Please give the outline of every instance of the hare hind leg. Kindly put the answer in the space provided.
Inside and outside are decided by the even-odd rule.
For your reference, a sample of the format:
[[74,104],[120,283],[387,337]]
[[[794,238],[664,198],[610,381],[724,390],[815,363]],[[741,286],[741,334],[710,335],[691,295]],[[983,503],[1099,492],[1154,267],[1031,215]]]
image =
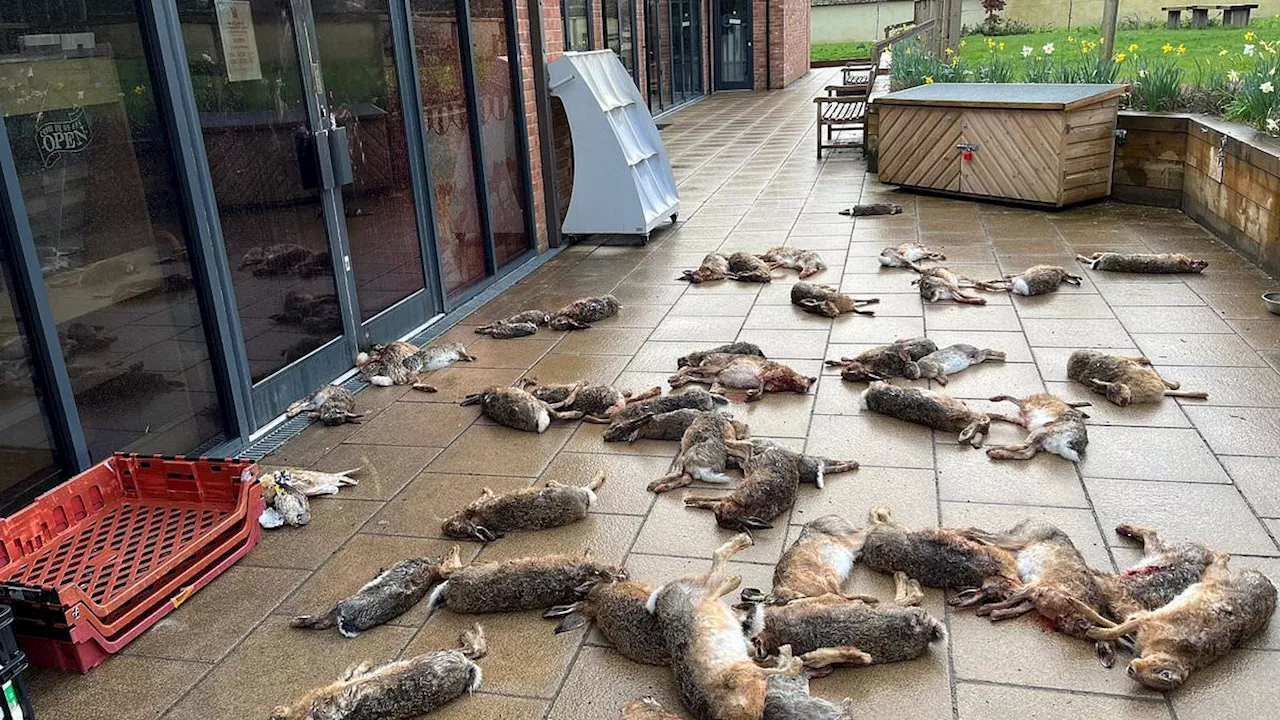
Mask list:
[[832,647],[820,648],[799,656],[805,667],[819,669],[834,665],[848,665],[863,666],[872,664],[873,660],[872,656],[856,647],[851,645]]
[[902,607],[918,606],[922,602],[924,595],[920,583],[903,572],[899,571],[894,573],[895,596],[893,601],[895,605]]

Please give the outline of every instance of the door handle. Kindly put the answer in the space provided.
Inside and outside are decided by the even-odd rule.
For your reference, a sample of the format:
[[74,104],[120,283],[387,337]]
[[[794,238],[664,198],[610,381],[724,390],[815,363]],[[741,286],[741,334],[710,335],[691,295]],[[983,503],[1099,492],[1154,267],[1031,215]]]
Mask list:
[[961,143],[956,145],[956,149],[965,152],[974,152],[979,150],[979,146],[975,144]]
[[354,183],[353,165],[350,153],[350,143],[347,128],[343,127],[336,127],[327,132],[335,186],[344,186]]

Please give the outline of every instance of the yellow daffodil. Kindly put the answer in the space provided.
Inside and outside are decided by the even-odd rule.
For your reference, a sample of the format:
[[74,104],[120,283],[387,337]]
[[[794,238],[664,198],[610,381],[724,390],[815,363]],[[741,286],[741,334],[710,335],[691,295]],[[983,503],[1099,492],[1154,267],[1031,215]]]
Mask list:
[[934,83],[934,79],[930,76],[925,76],[924,79],[924,83],[926,84],[930,84]]
[[1122,53],[1117,53],[1114,57],[1115,61],[1119,62],[1123,62],[1127,57],[1125,53],[1121,52]]
[[1073,36],[1069,35],[1067,38],[1067,42],[1069,43],[1073,43],[1075,42],[1075,38]]
[[1162,46],[1162,51],[1166,54],[1173,52],[1174,48],[1171,44],[1167,43]]
[[1180,44],[1176,51],[1178,55],[1184,55],[1187,51],[1185,44]]
[[1223,49],[1219,51],[1218,56],[1220,57],[1224,57],[1228,55],[1228,51],[1225,49]]
[[998,49],[1001,53],[1002,52],[1004,51],[1006,46],[1006,42],[1002,41],[998,43]]
[[1251,31],[1247,31],[1244,36],[1245,42],[1251,42],[1256,41],[1257,37],[1255,33]]
[[145,88],[141,85],[136,85],[133,89],[134,95],[141,95],[145,92]]
[[948,56],[949,56],[953,55],[955,51],[952,48],[949,47],[945,48],[944,53]]
[[1137,52],[1139,49],[1139,45],[1135,43],[1131,43],[1128,47],[1128,51],[1131,53]]
[[963,48],[967,45],[966,40],[962,39],[961,38],[959,45],[962,49]]

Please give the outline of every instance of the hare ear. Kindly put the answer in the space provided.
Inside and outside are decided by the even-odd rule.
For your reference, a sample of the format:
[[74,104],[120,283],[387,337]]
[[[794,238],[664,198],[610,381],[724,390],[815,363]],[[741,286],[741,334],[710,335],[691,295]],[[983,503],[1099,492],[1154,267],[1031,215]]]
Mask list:
[[909,354],[905,348],[900,347],[898,350],[898,354],[901,360],[905,362],[912,362],[911,358]]
[[806,307],[815,307],[819,305],[821,301],[811,298],[807,298],[800,300],[799,305]]

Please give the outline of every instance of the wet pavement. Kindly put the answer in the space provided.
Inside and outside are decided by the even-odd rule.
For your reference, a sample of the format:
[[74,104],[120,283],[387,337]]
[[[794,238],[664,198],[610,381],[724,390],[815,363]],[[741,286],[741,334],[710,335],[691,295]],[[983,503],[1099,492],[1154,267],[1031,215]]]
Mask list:
[[[833,511],[862,524],[870,507],[888,504],[903,523],[1006,527],[1027,516],[1057,523],[1100,570],[1123,568],[1139,556],[1136,545],[1112,532],[1121,520],[1154,525],[1171,538],[1198,539],[1234,554],[1233,567],[1255,567],[1280,580],[1280,317],[1268,315],[1257,295],[1279,286],[1177,211],[1104,203],[1056,213],[912,195],[879,184],[854,151],[814,161],[812,97],[834,78],[833,71],[816,71],[783,92],[715,95],[676,114],[663,134],[681,187],[681,222],[642,247],[574,245],[447,333],[480,358],[430,375],[438,394],[372,387],[356,396],[364,424],[308,429],[263,463],[342,470],[363,465],[360,486],[313,503],[314,519],[306,529],[273,531],[249,556],[114,658],[84,677],[33,671],[31,685],[38,717],[60,720],[242,720],[261,717],[361,660],[379,661],[452,646],[460,628],[476,619],[417,609],[357,638],[288,628],[291,616],[323,609],[401,558],[447,551],[439,521],[490,486],[496,493],[550,480],[584,484],[602,469],[609,479],[587,520],[557,530],[511,535],[487,547],[464,543],[463,561],[586,550],[654,584],[706,567],[712,549],[730,536],[705,512],[683,508],[679,492],[655,498],[644,485],[669,469],[677,443],[604,444],[599,425],[559,422],[539,436],[495,426],[455,402],[467,393],[529,375],[545,382],[605,382],[637,390],[665,384],[680,354],[737,339],[755,341],[768,355],[820,380],[808,395],[779,395],[731,409],[753,432],[817,454],[862,461],[859,472],[829,478],[824,491],[802,485],[799,503],[732,563],[746,586],[769,587],[773,564],[803,522]],[[1248,719],[1271,716],[1280,697],[1280,622],[1170,695],[1157,694],[1098,664],[1090,645],[1055,634],[1031,616],[998,624],[944,607],[942,593],[930,590],[923,605],[947,623],[951,636],[914,662],[841,670],[812,684],[815,693],[836,700],[851,697],[857,714],[882,720],[1035,718]],[[941,345],[959,342],[1005,350],[1009,362],[976,366],[953,378],[945,391],[969,399],[1047,392],[1093,403],[1087,456],[1077,467],[1053,454],[1001,465],[941,434],[859,410],[860,384],[847,383],[821,361],[922,333]],[[612,719],[629,699],[650,694],[678,709],[669,669],[631,664],[590,631],[553,635],[553,624],[532,612],[483,617],[491,644],[481,691],[432,716],[444,719]],[[880,296],[875,318],[847,315],[833,320],[802,313],[788,303],[793,273],[766,286],[725,282],[692,286],[674,279],[713,249],[760,251],[782,243],[820,251],[830,268],[813,278],[859,297]],[[948,266],[974,278],[992,278],[1040,263],[1061,264],[1086,276],[1083,285],[1035,299],[989,294],[987,306],[923,305],[906,270],[882,270],[874,258],[884,246],[919,241],[947,254]],[[1117,408],[1065,380],[1066,356],[1081,346],[1147,355],[1164,376],[1210,393],[1209,401],[1168,398],[1159,406]],[[590,330],[499,341],[476,337],[473,327],[531,307],[554,309],[581,295],[615,294],[626,309]],[[1078,271],[1073,257],[1102,250],[1187,252],[1212,261],[1203,276],[1135,276]],[[852,220],[836,212],[856,203],[898,202],[902,215]],[[859,567],[849,588],[892,598],[891,580]],[[993,442],[1020,440],[1017,428],[996,426]]]

